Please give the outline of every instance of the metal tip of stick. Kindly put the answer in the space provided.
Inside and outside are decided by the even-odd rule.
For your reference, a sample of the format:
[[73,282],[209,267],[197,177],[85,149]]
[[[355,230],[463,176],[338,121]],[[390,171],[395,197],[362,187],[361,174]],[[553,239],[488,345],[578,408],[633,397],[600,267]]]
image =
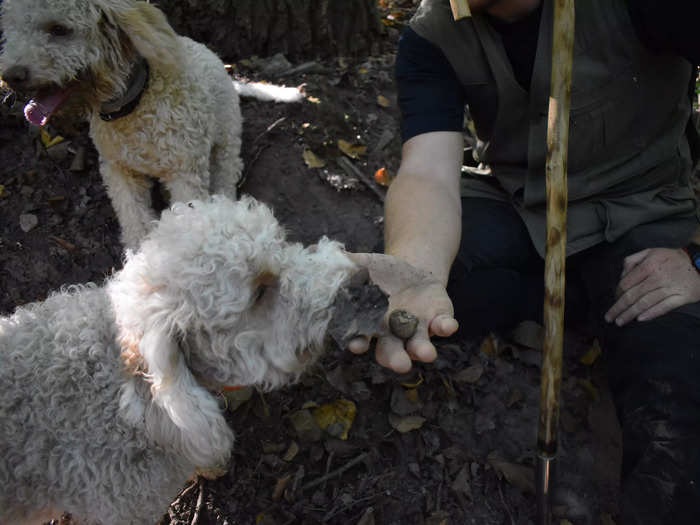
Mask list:
[[536,489],[537,511],[537,525],[551,525],[552,521],[552,491],[554,484],[554,479],[556,468],[556,457],[537,454],[536,459]]

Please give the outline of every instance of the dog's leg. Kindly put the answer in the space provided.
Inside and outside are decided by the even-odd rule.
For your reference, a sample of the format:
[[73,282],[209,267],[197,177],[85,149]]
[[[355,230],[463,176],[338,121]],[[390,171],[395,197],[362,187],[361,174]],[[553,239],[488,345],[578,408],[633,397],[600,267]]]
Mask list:
[[223,194],[232,200],[237,200],[237,186],[241,178],[243,170],[243,162],[240,156],[241,139],[236,137],[231,137],[232,139],[229,144],[215,144],[211,153],[211,194]]
[[125,248],[135,249],[150,230],[152,223],[157,219],[152,207],[151,194],[152,181],[145,177],[138,177],[125,173],[109,162],[103,162],[99,168],[109,196],[121,227],[121,238]]
[[222,194],[233,200],[237,199],[237,190],[243,174],[243,162],[240,156],[242,140],[242,126],[243,120],[240,108],[238,96],[227,76],[219,82],[222,90],[218,95],[216,121],[216,125],[212,141],[213,145],[210,155],[210,162],[211,182],[210,189],[212,194]]
[[209,173],[203,169],[204,173],[192,174],[180,173],[172,175],[169,180],[164,182],[170,196],[171,204],[178,202],[187,202],[193,200],[205,200],[209,195]]

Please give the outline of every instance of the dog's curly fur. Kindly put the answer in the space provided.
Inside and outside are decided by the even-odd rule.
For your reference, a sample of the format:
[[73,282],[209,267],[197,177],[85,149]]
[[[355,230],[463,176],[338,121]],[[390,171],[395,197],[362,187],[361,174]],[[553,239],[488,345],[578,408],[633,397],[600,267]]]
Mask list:
[[[175,33],[160,10],[148,2],[128,0],[3,0],[2,9],[4,48],[0,57],[0,70],[10,87],[30,95],[67,95],[63,112],[83,110],[90,123],[90,135],[100,155],[100,171],[122,228],[122,241],[128,248],[135,248],[147,232],[155,216],[151,204],[151,189],[154,179],[159,179],[167,189],[172,202],[206,198],[210,194],[224,194],[234,199],[243,167],[240,155],[242,123],[238,94],[220,59],[204,45]],[[101,119],[100,112],[104,104],[125,94],[132,66],[141,57],[146,58],[150,71],[147,86],[133,112],[110,122]],[[20,68],[23,74],[9,76]]]
[[13,315],[0,319],[0,524],[28,523],[53,510],[72,512],[78,523],[124,524],[154,524],[196,469],[217,469],[228,464],[234,438],[213,391],[225,385],[254,385],[267,389],[293,382],[323,349],[334,298],[340,288],[358,269],[338,243],[324,238],[311,248],[289,243],[269,208],[246,196],[236,203],[218,195],[205,202],[173,205],[134,254],[129,251],[125,266],[101,287],[94,285],[72,286],[50,296],[47,300],[18,308]]

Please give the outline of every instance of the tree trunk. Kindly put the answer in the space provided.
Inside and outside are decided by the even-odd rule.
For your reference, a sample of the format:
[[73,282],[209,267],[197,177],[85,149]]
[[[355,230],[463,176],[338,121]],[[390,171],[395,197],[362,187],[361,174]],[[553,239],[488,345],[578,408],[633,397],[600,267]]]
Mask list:
[[180,33],[207,44],[225,60],[234,61],[254,55],[265,56],[281,53],[291,60],[331,56],[344,56],[349,57],[364,56],[382,51],[380,37],[384,30],[378,14],[377,0],[180,0],[176,2],[162,2],[157,5],[166,12],[173,27]]

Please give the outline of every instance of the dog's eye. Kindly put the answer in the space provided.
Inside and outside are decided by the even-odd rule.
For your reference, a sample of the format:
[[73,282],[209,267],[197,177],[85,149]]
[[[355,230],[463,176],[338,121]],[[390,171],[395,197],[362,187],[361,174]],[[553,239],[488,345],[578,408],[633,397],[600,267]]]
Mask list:
[[268,287],[264,285],[259,285],[257,289],[254,291],[253,298],[253,304],[255,304],[259,302],[263,296]]
[[61,24],[53,23],[48,26],[47,31],[51,36],[58,37],[64,37],[70,35],[73,30]]

